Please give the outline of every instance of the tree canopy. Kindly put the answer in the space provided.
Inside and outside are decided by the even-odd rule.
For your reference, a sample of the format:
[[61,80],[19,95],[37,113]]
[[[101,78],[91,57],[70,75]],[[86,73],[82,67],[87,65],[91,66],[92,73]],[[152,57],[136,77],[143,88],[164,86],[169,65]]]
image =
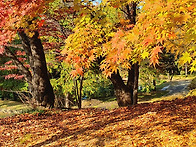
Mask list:
[[[191,71],[194,71],[196,67],[195,39],[196,35],[195,30],[196,15],[195,10],[195,0],[189,0],[182,1],[178,0],[152,0],[138,1],[130,0],[116,1],[110,0],[112,1],[103,1],[99,6],[85,7],[89,10],[81,13],[81,17],[78,20],[74,29],[74,34],[70,35],[66,41],[66,46],[63,53],[68,55],[66,60],[72,62],[76,69],[73,74],[77,73],[82,74],[85,69],[90,67],[92,62],[93,62],[100,57],[104,57],[104,60],[101,62],[100,67],[105,75],[109,76],[114,72],[121,68],[130,68],[132,63],[144,61],[147,57],[152,65],[158,64],[159,53],[161,53],[164,47],[168,50],[166,51],[174,52],[178,55],[182,55],[179,61],[182,65],[187,62],[192,64]],[[134,24],[128,19],[123,16],[128,13],[122,9],[131,3],[137,3],[137,15],[136,24]]]

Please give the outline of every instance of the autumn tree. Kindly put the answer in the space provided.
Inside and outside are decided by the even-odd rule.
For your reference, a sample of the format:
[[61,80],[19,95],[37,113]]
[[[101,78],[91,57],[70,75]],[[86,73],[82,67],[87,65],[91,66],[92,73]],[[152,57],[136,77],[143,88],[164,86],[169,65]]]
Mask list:
[[[81,12],[81,15],[84,15],[76,26],[74,30],[78,31],[74,34],[69,36],[68,40],[66,45],[68,50],[65,51],[65,54],[68,54],[66,61],[75,61],[76,70],[71,73],[74,74],[79,73],[81,74],[83,70],[81,66],[86,69],[86,61],[88,57],[93,65],[97,65],[98,62],[99,69],[103,70],[105,75],[112,81],[119,106],[123,106],[135,104],[137,103],[137,92],[139,71],[139,67],[138,62],[129,61],[129,65],[128,64],[120,65],[123,69],[124,68],[129,66],[128,70],[128,80],[126,85],[121,76],[118,68],[116,65],[112,66],[109,70],[104,70],[107,68],[111,66],[104,64],[105,61],[110,60],[115,64],[118,54],[114,51],[119,47],[120,50],[125,44],[121,43],[117,46],[118,38],[122,37],[123,33],[120,29],[124,30],[128,29],[132,29],[132,26],[136,23],[136,18],[137,2],[130,3],[132,4],[127,4],[122,10],[118,10],[110,6],[106,7],[102,5],[92,12],[89,12],[90,6],[87,5],[86,11]],[[113,43],[114,50],[111,55],[107,55],[109,50],[105,49],[110,45],[109,43]],[[77,51],[75,50],[78,49],[78,54],[72,58],[72,52],[74,55]],[[99,50],[100,54],[97,54],[95,49]],[[103,46],[104,42],[109,42],[108,44],[105,44],[105,47]],[[79,55],[84,53],[83,58]],[[123,18],[122,20],[119,20],[119,16]],[[76,42],[71,41],[78,38]],[[114,36],[115,32],[117,34]],[[91,33],[93,34],[91,37]],[[113,40],[111,39],[113,36]],[[87,13],[87,15],[84,14]]]
[[[135,104],[137,103],[137,95],[139,68],[139,64],[144,60],[149,59],[151,64],[155,66],[158,63],[159,55],[165,47],[167,51],[174,52],[178,55],[182,55],[179,61],[182,64],[189,62],[192,66],[191,70],[194,71],[196,66],[195,51],[195,5],[195,0],[176,1],[172,0],[168,1],[162,0],[148,0],[144,1],[134,0],[114,0],[109,1],[105,0],[98,6],[92,5],[91,1],[86,1],[84,8],[81,12],[81,17],[77,20],[76,26],[74,29],[74,34],[71,34],[66,41],[66,46],[63,52],[67,57],[66,61],[72,63],[76,69],[72,73],[73,75],[82,74],[96,62],[98,63],[99,67],[106,76],[112,81],[119,106],[125,106]],[[128,80],[126,84],[124,83],[120,74],[120,69],[126,69],[128,73]],[[115,13],[116,19],[112,17]]]
[[[54,107],[54,96],[53,89],[50,83],[47,71],[46,62],[44,53],[44,49],[39,35],[39,29],[44,23],[43,17],[43,13],[47,8],[49,1],[38,0],[34,1],[28,0],[13,0],[9,1],[1,1],[0,4],[1,13],[0,18],[0,24],[1,28],[0,33],[0,54],[7,57],[11,59],[11,63],[15,64],[19,71],[20,75],[23,75],[25,80],[28,82],[28,86],[29,90],[32,95],[32,103],[40,105],[50,107]],[[21,39],[21,45],[14,43],[14,39]],[[12,51],[11,48],[15,48],[15,51]],[[7,67],[5,64],[5,69]]]

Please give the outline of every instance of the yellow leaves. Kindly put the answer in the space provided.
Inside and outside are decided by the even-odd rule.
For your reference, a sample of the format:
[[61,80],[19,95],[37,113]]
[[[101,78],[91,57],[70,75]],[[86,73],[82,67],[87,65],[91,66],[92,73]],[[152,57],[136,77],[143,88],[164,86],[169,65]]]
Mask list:
[[190,71],[192,72],[196,71],[196,58],[192,61]]
[[149,56],[149,52],[145,51],[141,54],[141,55],[143,59],[147,58]]
[[91,62],[95,60],[95,56],[93,55],[92,54],[89,58],[89,59]]
[[196,71],[196,53],[195,46],[192,46],[189,50],[183,53],[182,54],[182,55],[179,60],[180,61],[178,61],[180,65],[182,65],[186,64],[186,63],[190,65],[190,71],[192,72]]
[[190,18],[192,17],[187,13],[183,14],[180,13],[176,13],[172,16],[170,16],[172,21],[177,24],[181,24],[185,22]]
[[181,64],[190,63],[192,59],[189,53],[188,52],[184,52],[186,53],[183,53],[181,58],[179,60],[179,64]]
[[134,26],[134,24],[129,24],[127,25],[126,26],[127,29],[132,29]]
[[115,34],[115,36],[113,37],[118,38],[119,37],[120,38],[124,36],[125,34],[120,28]]
[[104,69],[103,74],[107,77],[111,77],[112,73],[111,71],[105,70]]
[[182,17],[182,21],[186,22],[186,20],[187,22],[189,18],[190,20],[191,16],[191,15],[187,13],[185,13]]
[[134,26],[129,24],[130,21],[126,19],[122,19],[121,17],[120,22],[120,24],[123,26],[127,26],[131,28],[131,27]]
[[144,39],[143,44],[145,47],[152,43],[154,42],[152,41],[154,41],[152,37],[148,36],[150,37],[146,37],[148,38]]
[[[195,66],[195,62],[192,62],[193,56],[193,51],[188,50],[187,44],[194,44],[195,33],[196,31],[195,24],[196,22],[194,14],[195,8],[195,2],[192,0],[179,1],[181,0],[171,0],[167,1],[161,0],[153,1],[155,0],[147,0],[141,3],[142,6],[137,17],[137,23],[134,25],[130,25],[127,19],[116,9],[114,7],[118,8],[123,6],[128,2],[134,2],[131,0],[115,1],[113,0],[109,1],[105,0],[103,4],[107,9],[102,10],[102,8],[97,9],[93,8],[94,18],[91,17],[91,10],[82,10],[85,14],[77,19],[78,23],[77,23],[73,34],[68,37],[66,47],[67,50],[71,50],[71,56],[67,56],[69,61],[73,63],[78,61],[74,58],[79,56],[80,60],[78,63],[84,68],[89,67],[96,58],[101,56],[106,58],[100,67],[108,77],[113,72],[120,68],[129,68],[130,66],[129,62],[140,62],[148,58],[150,59],[150,63],[154,65],[158,63],[159,53],[161,53],[162,45],[168,50],[175,52],[177,56],[184,52],[179,62],[185,63],[187,62]],[[117,20],[113,22],[112,17],[116,17]],[[76,5],[81,1],[77,0],[75,2]],[[109,11],[111,13],[110,17],[107,17]],[[93,50],[93,53],[89,53]]]
[[188,6],[188,11],[192,12],[194,10],[195,6],[194,4]]
[[89,2],[89,0],[84,0],[84,4],[85,3]]
[[162,47],[163,46],[155,46],[157,47],[153,48],[152,53],[152,55],[158,55],[158,53],[162,53],[162,49],[161,51]]
[[[190,51],[188,45],[195,43],[195,30],[196,30],[195,26],[196,20],[194,14],[195,5],[195,1],[189,0],[184,1],[176,0],[164,1],[160,0],[156,1],[147,0],[143,5],[142,9],[145,13],[141,12],[138,16],[137,24],[133,29],[138,35],[140,30],[141,32],[139,39],[143,42],[142,43],[138,41],[138,45],[149,48],[155,45],[160,44],[165,46],[167,50],[171,51],[175,51],[176,55],[183,55],[179,62],[182,64],[186,63],[190,63],[192,67],[192,60],[196,57],[192,54],[194,54],[195,50]],[[152,55],[150,56],[151,64],[155,65],[158,61],[158,52],[161,51],[157,48],[152,50]],[[141,53],[141,58],[146,58],[147,54],[144,52]],[[157,2],[161,4],[157,6]],[[190,68],[193,70],[195,67]]]
[[77,68],[76,70],[72,70],[71,73],[72,76],[75,77],[78,75],[78,74],[83,76],[83,71],[82,67]]

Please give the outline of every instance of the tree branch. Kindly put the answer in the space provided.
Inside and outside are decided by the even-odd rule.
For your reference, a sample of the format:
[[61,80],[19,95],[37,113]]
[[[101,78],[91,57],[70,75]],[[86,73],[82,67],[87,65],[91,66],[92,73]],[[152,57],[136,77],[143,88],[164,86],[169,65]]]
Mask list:
[[23,74],[27,77],[32,79],[32,76],[30,71],[28,71],[30,70],[26,68],[21,61],[18,60],[18,59],[14,54],[9,48],[10,47],[5,46],[5,55],[13,60],[14,64],[16,64],[18,68],[22,73]]
[[22,45],[20,44],[15,45],[13,44],[8,44],[5,46],[10,47],[11,47],[19,49],[23,49]]

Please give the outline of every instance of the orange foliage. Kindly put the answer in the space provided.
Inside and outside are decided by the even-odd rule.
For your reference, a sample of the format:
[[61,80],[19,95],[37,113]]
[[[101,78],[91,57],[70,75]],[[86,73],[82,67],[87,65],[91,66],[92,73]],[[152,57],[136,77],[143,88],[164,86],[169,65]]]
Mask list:
[[[101,13],[101,9],[92,8],[93,12],[98,13],[93,16],[97,19],[91,19],[88,14],[82,17],[80,22],[76,25],[76,29],[74,30],[74,34],[68,37],[65,50],[74,50],[71,54],[73,57],[77,55],[86,59],[81,61],[83,67],[90,67],[92,62],[99,57],[106,57],[100,65],[103,72],[107,76],[118,69],[126,68],[124,69],[131,68],[131,63],[142,62],[146,58],[150,60],[150,64],[154,65],[158,63],[158,53],[161,53],[162,48],[161,46],[165,47],[168,51],[175,52],[179,55],[183,55],[183,53],[188,52],[190,63],[192,66],[192,70],[196,70],[195,57],[195,28],[196,18],[194,13],[196,4],[195,0],[172,0],[168,1],[162,0],[145,0],[145,2],[141,1],[139,4],[140,9],[136,19],[137,21],[135,25],[130,24],[129,19],[125,18],[124,12],[120,13],[118,9],[123,10],[124,6],[133,2],[139,2],[136,0],[111,0],[110,3],[103,1],[103,6],[111,10],[109,12],[114,12],[118,11],[118,21],[109,24],[107,16],[108,14],[104,15]],[[94,56],[89,56],[89,52],[93,49],[94,51]],[[100,16],[105,16],[101,19],[99,19]],[[73,59],[72,65],[75,64]],[[184,61],[184,58],[180,59]],[[122,65],[127,65],[123,67]]]

